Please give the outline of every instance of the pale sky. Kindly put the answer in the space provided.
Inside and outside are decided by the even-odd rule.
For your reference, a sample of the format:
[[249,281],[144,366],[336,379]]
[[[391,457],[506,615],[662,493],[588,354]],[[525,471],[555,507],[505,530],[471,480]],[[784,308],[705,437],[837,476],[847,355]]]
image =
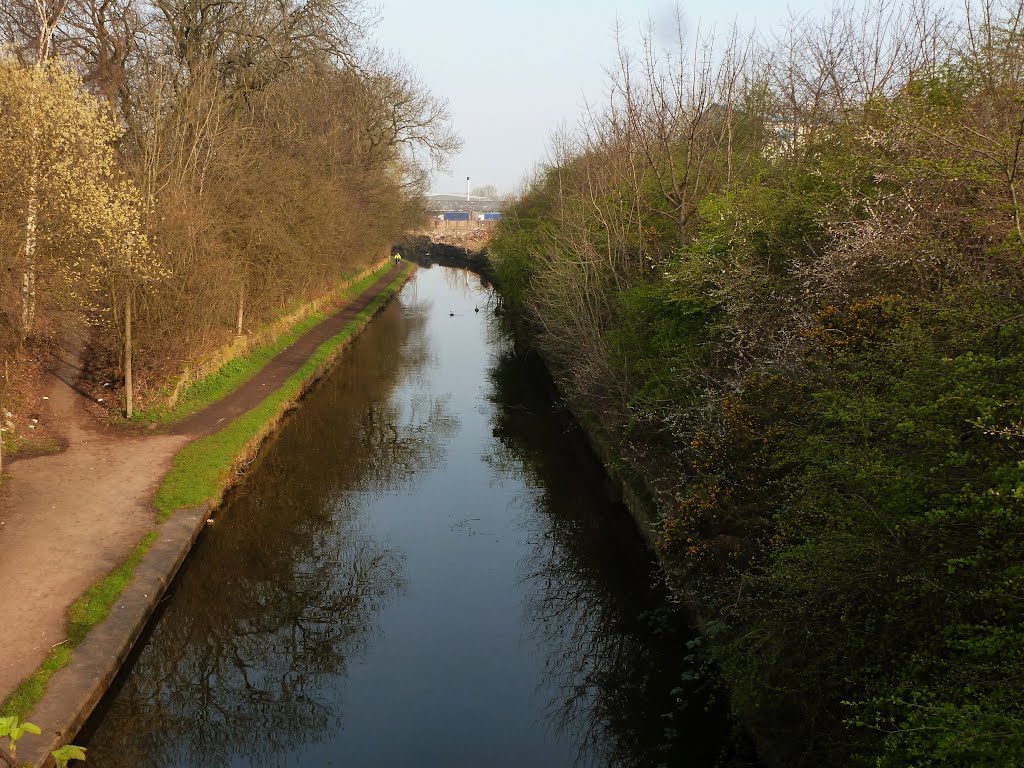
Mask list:
[[[500,0],[448,0],[440,3],[421,0],[378,0],[378,23],[372,34],[377,46],[404,58],[434,95],[447,100],[455,128],[465,141],[462,152],[450,161],[450,174],[435,173],[432,192],[465,193],[467,175],[473,188],[493,183],[501,194],[513,193],[538,162],[545,161],[552,133],[561,127],[575,127],[586,102],[599,103],[605,91],[606,73],[615,60],[614,26],[617,18],[625,34],[636,40],[650,18],[659,26],[671,26],[675,4],[669,0]],[[736,20],[744,29],[755,25],[764,32],[792,12],[824,15],[831,3],[812,0],[690,0],[681,4],[687,28],[712,25],[725,30]]]

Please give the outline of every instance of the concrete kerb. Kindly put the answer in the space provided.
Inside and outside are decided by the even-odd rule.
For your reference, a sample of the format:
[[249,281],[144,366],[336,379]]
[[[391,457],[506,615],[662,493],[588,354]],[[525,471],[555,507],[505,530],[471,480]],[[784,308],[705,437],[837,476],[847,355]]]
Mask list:
[[[40,737],[27,737],[19,746],[19,764],[33,768],[51,768],[54,764],[51,752],[73,741],[111,685],[213,512],[220,503],[219,499],[195,508],[178,510],[156,528],[158,537],[137,567],[132,581],[124,590],[108,617],[91,630],[74,652],[71,661],[50,678],[45,693],[26,720],[41,726]],[[355,329],[355,333],[334,349],[324,364],[310,375],[292,401],[282,408],[282,413],[294,405],[335,361],[337,357],[386,305],[386,300],[376,311]],[[257,437],[257,444],[262,444],[274,430],[269,424]],[[405,271],[403,285],[414,273],[412,269]],[[229,480],[222,493],[233,484]]]
[[205,504],[197,508],[180,510],[158,527],[158,537],[137,567],[133,581],[127,586],[108,617],[93,629],[75,650],[72,661],[53,675],[43,697],[34,709],[29,720],[46,728],[39,738],[25,738],[18,756],[30,765],[44,768],[53,764],[51,752],[72,741],[110,686],[206,523],[212,505]]

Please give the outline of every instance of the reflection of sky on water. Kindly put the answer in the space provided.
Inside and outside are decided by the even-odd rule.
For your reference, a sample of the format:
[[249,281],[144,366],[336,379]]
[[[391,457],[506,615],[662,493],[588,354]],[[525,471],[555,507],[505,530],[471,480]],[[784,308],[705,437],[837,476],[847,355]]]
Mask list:
[[[137,663],[94,727],[89,762],[105,766],[326,765],[421,766],[643,764],[623,752],[649,755],[653,745],[637,745],[635,720],[646,718],[659,725],[665,696],[642,693],[659,672],[636,615],[659,600],[649,588],[649,562],[621,513],[603,497],[601,473],[543,400],[512,352],[487,307],[491,294],[472,273],[438,268],[420,271],[288,420],[199,545]],[[655,709],[619,717],[612,710],[626,706]]]

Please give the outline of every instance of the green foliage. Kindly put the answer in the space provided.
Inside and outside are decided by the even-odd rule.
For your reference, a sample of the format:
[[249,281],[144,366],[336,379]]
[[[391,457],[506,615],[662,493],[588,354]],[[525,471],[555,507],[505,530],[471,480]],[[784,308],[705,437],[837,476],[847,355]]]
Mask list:
[[[17,742],[26,734],[32,734],[39,735],[41,732],[37,725],[27,722],[19,722],[19,718],[15,716],[9,716],[5,717],[0,717],[0,738],[6,738],[8,742],[7,753],[10,757],[10,763],[14,765],[16,757]],[[0,753],[0,757],[6,757],[6,755]]]
[[86,761],[86,749],[82,747],[74,745],[66,745],[50,753],[56,762],[56,768],[67,768],[69,762],[73,760]]
[[525,305],[528,288],[536,270],[538,255],[551,240],[553,207],[557,188],[557,169],[548,169],[525,196],[507,208],[497,226],[488,249],[495,267],[495,277],[501,287],[502,298],[514,306],[521,307]]
[[503,299],[513,305],[521,306],[525,303],[527,290],[533,276],[534,269],[531,256],[536,246],[537,233],[510,232],[503,229],[503,224],[499,222],[498,229],[493,238],[489,250],[495,262],[495,278],[501,286]]
[[976,82],[968,76],[966,68],[963,64],[947,63],[934,72],[929,72],[907,84],[907,95],[929,109],[944,109],[955,110],[962,109],[968,98],[970,91],[976,86]]
[[155,495],[154,502],[162,521],[179,509],[190,508],[218,498],[228,483],[233,468],[247,447],[263,435],[271,422],[300,394],[307,381],[320,370],[339,346],[356,333],[401,286],[411,268],[407,268],[339,333],[321,345],[296,373],[291,376],[278,390],[267,397],[257,406],[233,421],[221,431],[192,442],[176,455],[173,466]]
[[[1020,445],[997,431],[1024,418],[1024,328],[1013,307],[997,307],[981,296],[956,294],[933,304],[879,301],[826,317],[833,340],[816,347],[808,362],[813,379],[784,398],[768,384],[749,386],[743,402],[768,404],[766,409],[742,408],[746,432],[761,435],[755,450],[737,451],[738,442],[727,442],[713,464],[741,464],[746,473],[731,472],[733,514],[764,532],[749,544],[741,599],[733,602],[733,630],[716,651],[740,712],[760,730],[790,734],[789,749],[774,756],[782,761],[842,762],[852,753],[881,765],[1010,765],[1021,753],[1024,711],[1015,677],[1022,647],[1024,569],[1018,564],[1024,533],[1019,524],[1024,476]],[[835,738],[845,722],[847,736]]]
[[[749,177],[725,190],[708,195],[700,202],[699,215],[702,226],[691,243],[683,249],[683,254],[693,267],[708,273],[704,279],[727,285],[730,277],[738,282],[749,277],[754,270],[765,278],[779,279],[788,276],[793,267],[822,250],[830,239],[824,224],[825,211],[836,205],[845,192],[833,178],[851,173],[851,168],[831,168],[827,176],[817,167],[806,168],[783,163],[760,168]],[[836,163],[836,158],[819,158],[819,166]]]
[[122,564],[107,576],[89,588],[68,610],[67,639],[51,650],[46,659],[34,674],[21,683],[0,706],[0,713],[7,716],[26,717],[45,693],[47,684],[52,675],[70,662],[73,650],[83,641],[91,629],[105,619],[125,588],[133,579],[135,570],[158,536],[157,532],[151,532],[144,537],[142,541]]
[[27,733],[39,735],[41,732],[38,726],[28,722],[19,722],[18,716],[7,716],[5,717],[0,717],[0,738],[7,738],[12,747],[19,739]]
[[677,409],[692,399],[692,375],[705,361],[706,347],[717,313],[714,303],[706,296],[689,296],[681,293],[677,287],[665,281],[638,283],[625,289],[617,297],[618,314],[616,327],[606,333],[611,354],[620,359],[629,376],[633,379],[631,389],[635,393],[630,405],[632,412],[641,419],[656,419],[668,408]]

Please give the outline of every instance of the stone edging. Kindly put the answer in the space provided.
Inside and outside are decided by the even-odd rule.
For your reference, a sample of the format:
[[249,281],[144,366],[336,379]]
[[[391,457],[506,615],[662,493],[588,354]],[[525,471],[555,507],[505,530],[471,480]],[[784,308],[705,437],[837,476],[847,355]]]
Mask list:
[[204,505],[198,508],[178,511],[157,528],[159,536],[137,567],[132,581],[125,589],[107,618],[91,630],[74,652],[70,663],[55,673],[48,683],[46,693],[33,710],[29,719],[44,728],[39,738],[25,739],[19,751],[19,761],[27,759],[27,765],[42,767],[53,763],[50,752],[73,740],[112,683],[164,594],[206,523],[211,505]]

